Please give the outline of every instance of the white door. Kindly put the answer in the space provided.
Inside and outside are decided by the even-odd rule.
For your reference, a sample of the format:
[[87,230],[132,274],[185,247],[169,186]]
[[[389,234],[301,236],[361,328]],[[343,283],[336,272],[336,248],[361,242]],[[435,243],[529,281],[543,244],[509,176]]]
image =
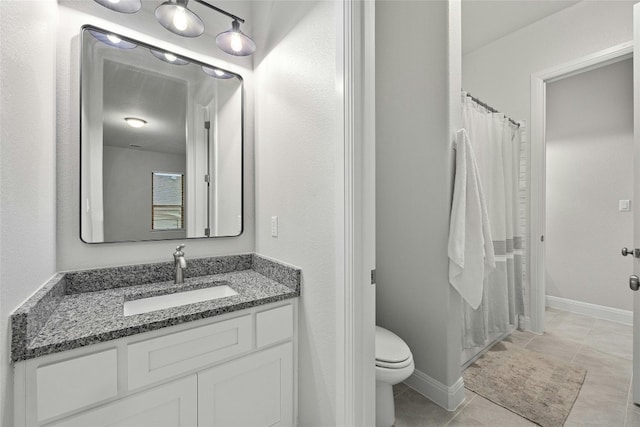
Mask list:
[[[640,64],[635,58],[640,58],[640,3],[634,6],[634,173],[633,179],[634,185],[634,201],[637,206],[633,209],[634,221],[634,248],[640,248],[640,137]],[[633,294],[634,301],[633,330],[633,377],[632,382],[634,403],[640,404],[640,293],[636,291]],[[634,275],[630,279],[630,288],[637,290],[637,281],[640,274],[640,258],[634,257]]]

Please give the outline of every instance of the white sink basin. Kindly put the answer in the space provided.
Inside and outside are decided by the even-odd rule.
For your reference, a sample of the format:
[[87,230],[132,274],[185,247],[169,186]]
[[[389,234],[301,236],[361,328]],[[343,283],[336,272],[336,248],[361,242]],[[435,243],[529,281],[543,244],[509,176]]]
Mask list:
[[227,285],[221,285],[212,287],[150,297],[127,301],[124,302],[124,316],[129,316],[195,303],[209,300],[213,300],[237,295],[237,292]]

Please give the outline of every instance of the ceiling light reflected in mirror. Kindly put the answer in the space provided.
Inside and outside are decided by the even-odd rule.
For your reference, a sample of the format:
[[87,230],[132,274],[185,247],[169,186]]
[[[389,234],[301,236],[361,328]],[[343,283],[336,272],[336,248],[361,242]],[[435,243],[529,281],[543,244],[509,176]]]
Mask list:
[[170,52],[166,52],[150,49],[151,53],[157,58],[165,62],[177,65],[185,65],[190,62]]
[[236,76],[232,74],[220,69],[212,67],[205,66],[201,66],[204,73],[215,78],[222,79],[229,79],[234,77]]
[[136,44],[122,39],[118,36],[114,34],[104,33],[92,30],[89,30],[93,37],[105,44],[109,46],[118,48],[123,49],[132,49],[138,46]]
[[140,128],[146,125],[148,121],[139,118],[131,117],[127,117],[124,119],[130,127],[136,128]]

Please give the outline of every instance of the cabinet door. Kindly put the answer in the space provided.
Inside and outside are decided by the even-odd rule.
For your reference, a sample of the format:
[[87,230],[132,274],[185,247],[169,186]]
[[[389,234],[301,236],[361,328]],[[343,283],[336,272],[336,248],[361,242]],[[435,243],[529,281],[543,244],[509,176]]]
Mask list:
[[293,425],[293,378],[292,343],[287,343],[198,373],[198,427],[210,427],[289,426]]
[[191,376],[138,393],[131,395],[119,400],[87,411],[52,424],[48,424],[47,427],[168,427],[197,427],[197,378],[195,374]]

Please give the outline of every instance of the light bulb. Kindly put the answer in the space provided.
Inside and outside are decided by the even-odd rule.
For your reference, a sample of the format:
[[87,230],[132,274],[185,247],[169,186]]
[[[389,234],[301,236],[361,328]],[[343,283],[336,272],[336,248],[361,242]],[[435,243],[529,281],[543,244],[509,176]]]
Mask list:
[[172,62],[176,61],[177,57],[174,55],[168,52],[164,53],[165,60]]
[[108,40],[114,44],[117,44],[121,42],[121,39],[117,36],[112,34],[108,34],[110,35],[107,35]]
[[115,4],[119,3],[121,1],[119,0],[109,0],[110,3]]
[[218,76],[223,76],[226,74],[223,71],[216,69],[215,68],[214,73]]
[[230,45],[233,51],[238,52],[242,50],[242,41],[240,35],[236,33],[234,33],[231,38]]
[[173,24],[177,30],[183,31],[186,30],[187,26],[187,18],[185,8],[181,7],[176,10],[173,20]]

